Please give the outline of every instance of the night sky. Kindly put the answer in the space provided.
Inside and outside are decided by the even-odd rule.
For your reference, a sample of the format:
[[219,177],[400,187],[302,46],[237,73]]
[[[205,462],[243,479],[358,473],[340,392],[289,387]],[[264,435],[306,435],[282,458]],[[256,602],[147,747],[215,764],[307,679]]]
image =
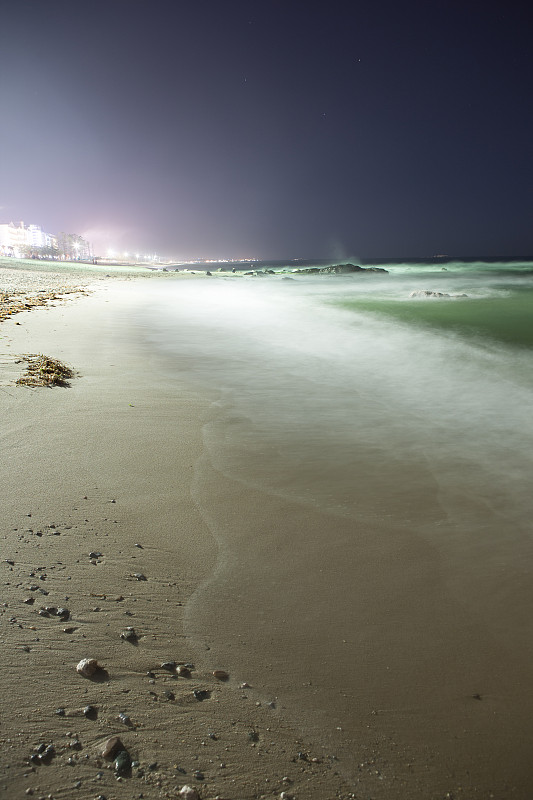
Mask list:
[[0,0],[0,222],[23,220],[54,233],[60,230],[81,234],[93,242],[97,251],[156,252],[165,257],[358,258],[448,255],[533,255],[533,60],[531,4],[524,2],[378,2],[322,2],[199,0]]

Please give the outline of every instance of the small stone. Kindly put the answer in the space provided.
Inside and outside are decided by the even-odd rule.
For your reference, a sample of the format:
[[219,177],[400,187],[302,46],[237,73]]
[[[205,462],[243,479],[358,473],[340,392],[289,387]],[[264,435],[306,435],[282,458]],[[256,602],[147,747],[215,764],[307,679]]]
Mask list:
[[126,772],[130,769],[131,765],[131,760],[129,755],[127,751],[123,750],[117,754],[114,761],[116,773],[120,775]]
[[96,719],[97,715],[97,708],[91,705],[86,705],[88,706],[84,707],[83,712],[84,716],[89,719]]
[[85,677],[90,677],[100,668],[96,659],[83,658],[77,665],[76,669],[78,673]]
[[164,662],[161,664],[161,668],[171,672],[174,672],[176,668],[176,662],[174,661],[166,661],[168,662]]
[[226,671],[217,669],[212,672],[213,676],[218,680],[222,681],[226,681],[229,679],[229,675]]
[[210,696],[210,692],[206,690],[195,689],[193,692],[194,697],[199,701],[202,701],[209,698]]
[[65,708],[61,707],[59,708],[57,708],[55,712],[57,716],[65,716],[66,711]]
[[199,770],[195,770],[193,774],[196,779],[200,781],[203,781],[205,777],[203,773]]
[[89,558],[93,559],[97,559],[102,557],[103,555],[101,552],[97,551],[91,551],[89,554]]
[[63,608],[58,608],[56,614],[60,619],[63,622],[67,621],[70,617],[70,613],[69,609],[65,608],[61,607]]
[[111,759],[115,753],[119,750],[123,750],[124,748],[119,736],[113,736],[106,741],[101,748],[100,753],[101,756],[107,759]]
[[200,800],[198,792],[193,788],[187,785],[185,785],[179,790],[178,795],[185,800]]
[[179,665],[176,671],[179,676],[186,677],[190,677],[191,675],[190,669],[185,665]]
[[51,760],[55,755],[55,749],[53,745],[48,745],[41,754],[40,757],[41,761],[45,762],[46,761]]
[[81,750],[82,749],[82,745],[78,738],[76,737],[71,740],[68,744],[69,749]]
[[125,630],[121,632],[120,636],[123,640],[134,643],[138,640],[137,635],[133,627],[129,626]]
[[139,581],[147,581],[147,580],[146,576],[142,573],[135,573],[131,576],[137,579]]
[[35,598],[33,597],[28,597],[23,600],[24,603],[27,604],[31,605],[35,603]]
[[248,739],[253,742],[257,742],[259,741],[259,737],[258,733],[254,730],[250,730],[248,734]]
[[130,716],[122,712],[118,714],[118,719],[124,724],[129,726],[133,725]]

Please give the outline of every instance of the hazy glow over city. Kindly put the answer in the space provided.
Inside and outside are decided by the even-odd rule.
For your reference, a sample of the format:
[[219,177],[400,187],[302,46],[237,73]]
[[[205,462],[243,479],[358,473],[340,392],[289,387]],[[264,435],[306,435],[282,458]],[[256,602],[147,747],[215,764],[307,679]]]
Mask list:
[[163,1],[67,3],[51,0],[45,3],[12,3],[3,9],[0,33],[0,72],[2,79],[0,222],[36,223],[45,231],[77,233],[103,258],[110,252],[175,259],[327,257],[336,258],[445,254],[524,255],[532,250],[530,133],[533,121],[530,95],[531,55],[528,20],[517,6],[500,13],[492,6],[413,3],[408,14],[395,2],[318,7],[276,3],[178,4]]

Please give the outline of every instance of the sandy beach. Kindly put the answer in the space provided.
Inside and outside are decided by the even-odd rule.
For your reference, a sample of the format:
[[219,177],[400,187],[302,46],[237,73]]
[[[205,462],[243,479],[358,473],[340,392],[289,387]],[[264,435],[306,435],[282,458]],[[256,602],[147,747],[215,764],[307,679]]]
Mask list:
[[[134,331],[132,292],[120,294],[124,284],[82,276],[79,270],[60,275],[2,270],[3,289],[19,292],[93,286],[89,294],[58,299],[50,306],[15,315],[1,326],[2,512],[2,645],[3,659],[0,792],[4,797],[90,798],[175,797],[182,786],[191,784],[202,798],[309,797],[352,797],[348,785],[336,774],[335,761],[312,747],[274,705],[260,700],[253,687],[215,677],[212,672],[226,668],[206,655],[199,669],[183,631],[183,614],[190,596],[215,567],[218,549],[190,494],[192,474],[202,449],[201,428],[210,403],[184,387],[166,386],[143,350]],[[24,366],[16,355],[39,351],[71,364],[78,374],[67,388],[31,388],[14,385]],[[134,765],[118,778],[112,761],[99,755],[103,744],[117,734]],[[96,658],[103,669],[93,681],[76,673],[76,664],[83,658]],[[53,745],[54,755],[40,760],[38,750]],[[179,665],[190,665],[186,677],[177,674]],[[58,618],[55,608],[68,610]]]
[[[247,424],[232,407],[226,416],[221,392],[171,371],[171,357],[149,345],[153,332],[143,308],[156,304],[150,288],[188,280],[176,275],[64,269],[56,273],[39,268],[22,270],[0,269],[0,292],[55,291],[54,301],[10,316],[0,324],[1,489],[3,706],[1,729],[0,793],[7,798],[173,798],[187,784],[204,800],[250,800],[258,798],[411,800],[528,799],[533,785],[528,754],[531,748],[530,642],[527,638],[531,545],[518,520],[498,549],[484,553],[488,524],[474,533],[466,554],[451,521],[441,542],[441,494],[421,462],[382,465],[378,481],[368,482],[363,461],[355,481],[362,486],[357,517],[347,512],[351,489],[322,455],[318,438],[305,462],[277,462],[268,430],[249,442]],[[76,372],[66,388],[16,386],[25,353],[42,353],[65,362]],[[370,510],[401,472],[414,490],[408,498],[398,489],[387,493],[388,527]],[[101,750],[112,736],[119,736],[132,765],[121,772]],[[321,503],[298,500],[304,491],[320,498],[326,473],[339,494]],[[89,678],[76,672],[77,663],[94,658],[102,668]]]

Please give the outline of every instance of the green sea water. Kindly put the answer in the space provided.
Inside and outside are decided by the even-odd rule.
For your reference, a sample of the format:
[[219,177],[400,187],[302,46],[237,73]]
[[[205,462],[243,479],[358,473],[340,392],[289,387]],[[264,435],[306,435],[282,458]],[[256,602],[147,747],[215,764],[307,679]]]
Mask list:
[[[289,274],[167,283],[149,282],[136,315],[169,385],[205,388],[214,399],[202,431],[203,453],[195,467],[193,497],[220,551],[216,569],[187,606],[186,633],[197,665],[222,664],[236,681],[248,681],[259,701],[283,708],[324,754],[335,753],[337,767],[358,787],[357,796],[402,800],[407,794],[383,789],[372,760],[371,782],[360,792],[362,747],[378,746],[388,757],[390,742],[398,743],[410,782],[413,753],[425,771],[429,749],[455,768],[464,752],[463,774],[473,771],[472,755],[488,742],[497,754],[516,747],[516,730],[527,729],[533,702],[527,704],[533,636],[531,616],[533,548],[531,536],[533,453],[532,274],[515,266],[384,264],[387,272],[323,275]],[[495,756],[474,765],[478,784]],[[449,751],[442,754],[443,730]],[[438,796],[421,788],[420,797]]]
[[373,312],[410,325],[439,329],[478,339],[491,340],[508,345],[529,348],[533,348],[533,288],[519,288],[497,296],[476,298],[469,297],[447,298],[417,298],[397,300],[375,297],[350,298],[336,303],[341,307],[353,310]]

